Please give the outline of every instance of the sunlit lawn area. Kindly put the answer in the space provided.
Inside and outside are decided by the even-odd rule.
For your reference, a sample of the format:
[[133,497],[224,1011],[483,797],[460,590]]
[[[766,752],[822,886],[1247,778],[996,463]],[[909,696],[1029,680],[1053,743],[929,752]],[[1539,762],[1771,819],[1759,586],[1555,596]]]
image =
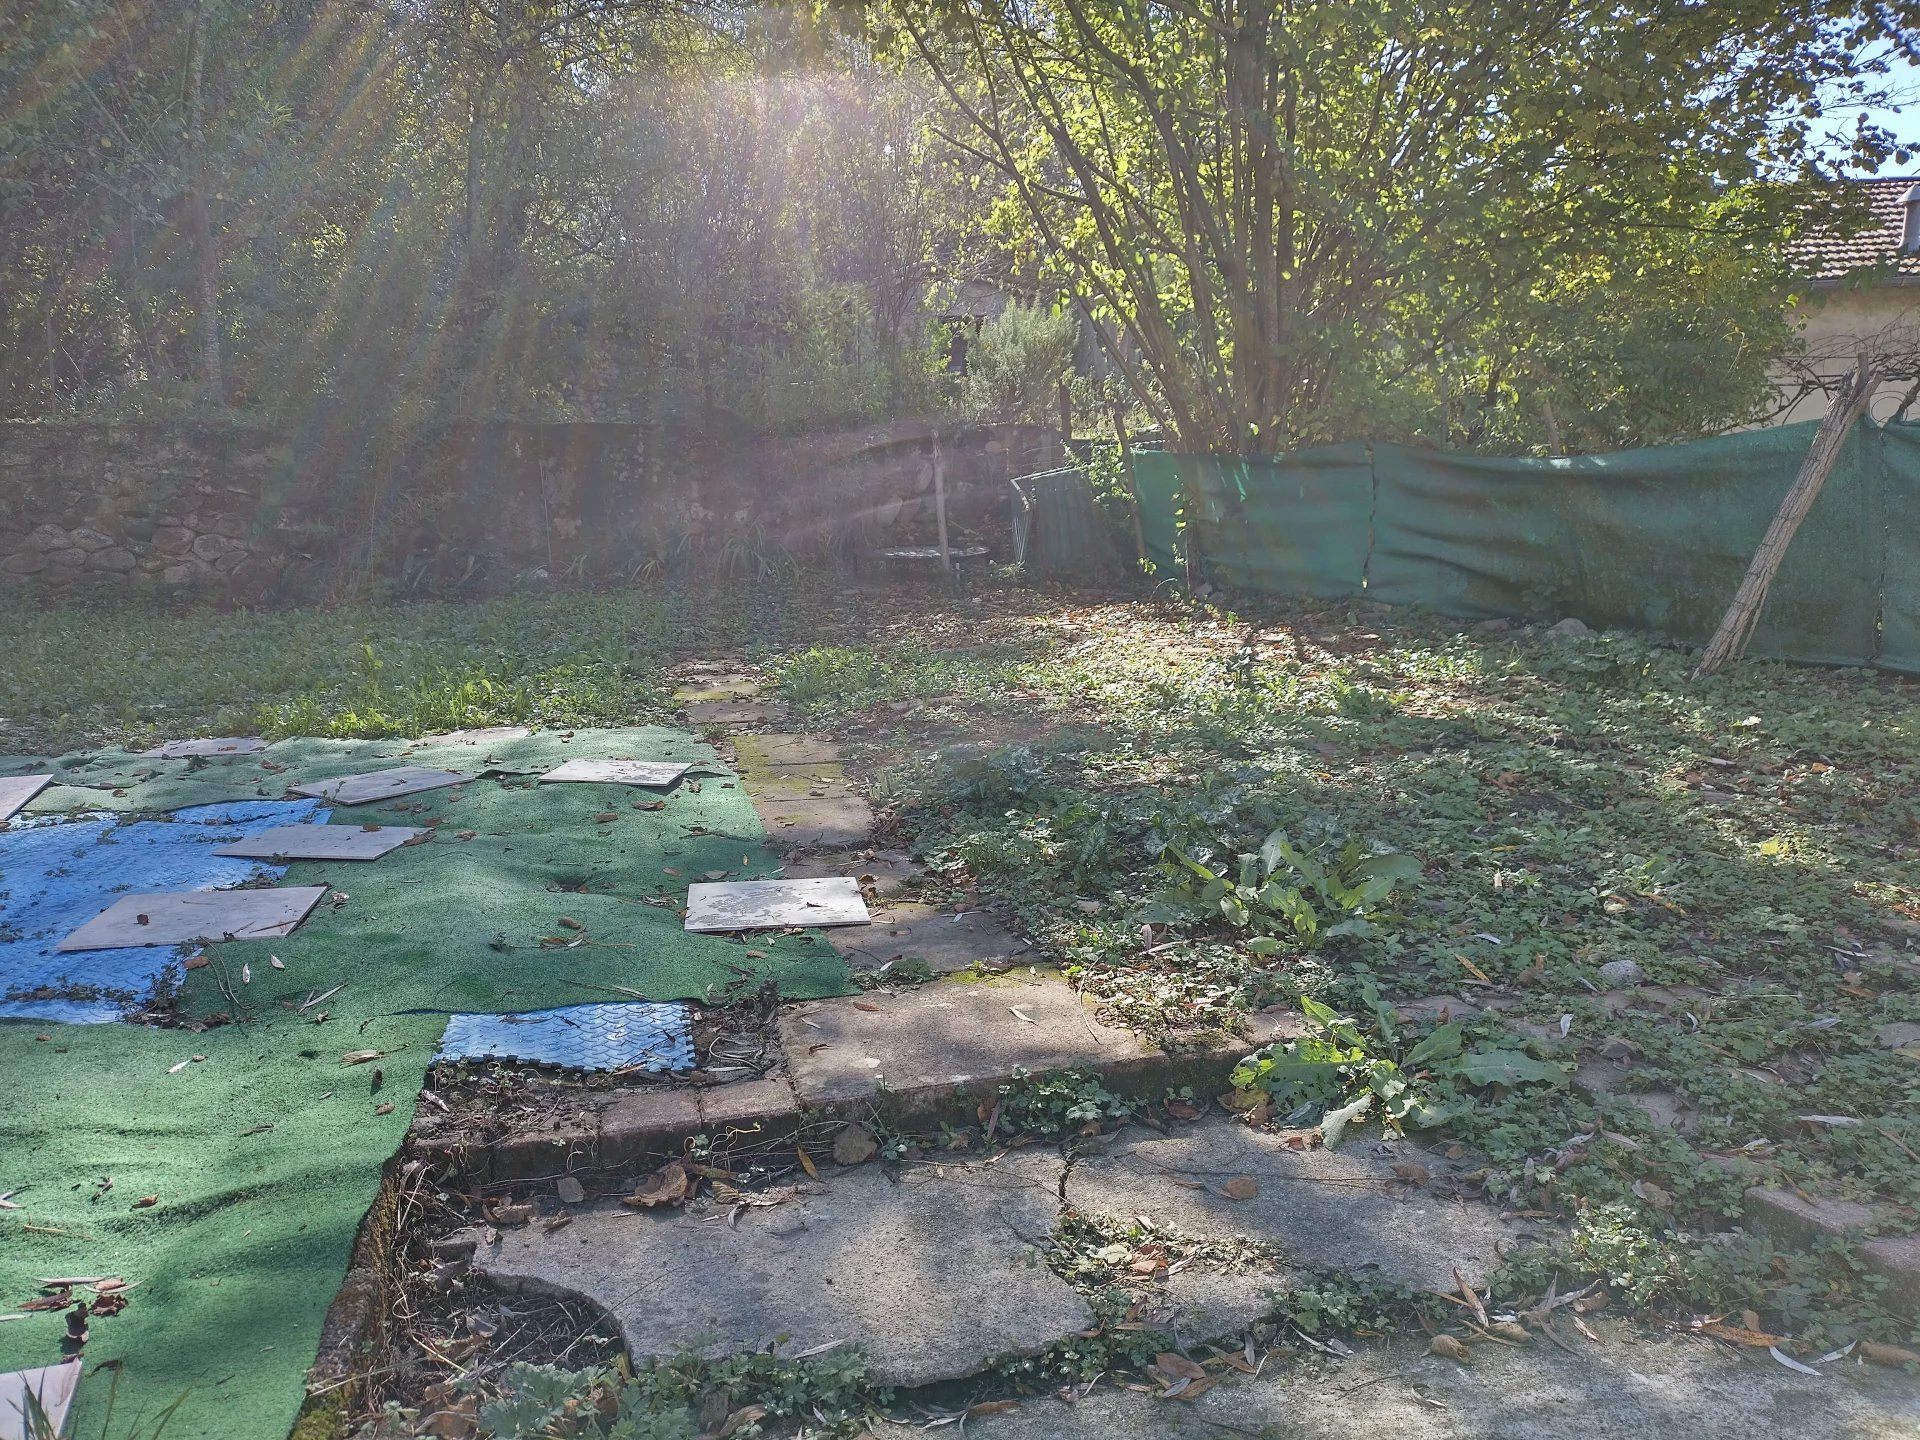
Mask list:
[[1848,1244],[1790,1253],[1736,1228],[1746,1188],[1769,1180],[1877,1204],[1897,1232],[1920,1200],[1920,1070],[1901,1026],[1920,1022],[1920,869],[1914,863],[1920,754],[1911,684],[1881,675],[1749,663],[1710,683],[1688,681],[1688,656],[1631,637],[1475,629],[1404,613],[1336,608],[1268,615],[995,589],[961,601],[920,592],[846,591],[813,579],[777,599],[750,587],[517,596],[469,605],[384,606],[272,615],[17,610],[0,621],[6,748],[22,752],[195,733],[385,735],[500,723],[617,725],[666,714],[675,660],[719,655],[761,665],[804,727],[847,740],[868,792],[944,886],[1007,908],[1110,1014],[1175,1046],[1244,1033],[1249,1014],[1321,1004],[1319,1050],[1264,1051],[1243,1074],[1243,1103],[1263,1103],[1283,1128],[1349,1110],[1352,1126],[1432,1127],[1484,1158],[1490,1199],[1566,1223],[1575,1262],[1629,1300],[1685,1311],[1752,1310],[1806,1342],[1903,1333]]

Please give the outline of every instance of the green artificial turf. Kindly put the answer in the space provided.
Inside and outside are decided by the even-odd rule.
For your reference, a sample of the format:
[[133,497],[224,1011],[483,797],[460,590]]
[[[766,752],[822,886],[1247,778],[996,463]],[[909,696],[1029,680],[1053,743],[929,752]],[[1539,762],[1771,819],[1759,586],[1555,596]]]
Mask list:
[[[614,999],[720,999],[772,980],[794,998],[848,992],[846,966],[817,936],[781,936],[745,944],[685,933],[677,910],[688,882],[722,871],[732,879],[772,874],[776,865],[747,796],[706,746],[681,732],[650,729],[490,737],[481,743],[283,741],[263,757],[163,763],[112,752],[60,761],[64,781],[34,808],[107,807],[140,811],[282,793],[290,783],[402,763],[492,772],[488,778],[379,805],[334,808],[333,823],[434,825],[434,839],[368,863],[294,863],[283,884],[330,884],[333,893],[291,937],[209,947],[210,965],[187,973],[180,1002],[190,1016],[229,1012],[237,1021],[198,1033],[117,1025],[0,1024],[0,1065],[10,1096],[0,1115],[0,1185],[22,1209],[0,1211],[0,1306],[29,1300],[47,1275],[115,1275],[138,1284],[124,1313],[93,1322],[75,1435],[120,1440],[184,1395],[165,1440],[279,1440],[296,1417],[323,1318],[386,1162],[400,1144],[447,1012],[533,1009]],[[535,783],[537,772],[578,756],[686,759],[696,768],[671,794],[609,786]],[[64,1318],[52,1313],[0,1325],[0,1370],[56,1360]],[[380,1059],[346,1066],[341,1057],[369,1049]],[[16,756],[0,772],[34,768]]]

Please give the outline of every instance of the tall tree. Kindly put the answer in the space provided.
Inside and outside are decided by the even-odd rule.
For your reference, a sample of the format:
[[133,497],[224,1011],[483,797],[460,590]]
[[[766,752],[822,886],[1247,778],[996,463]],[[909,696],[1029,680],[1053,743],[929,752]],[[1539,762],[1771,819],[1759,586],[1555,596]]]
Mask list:
[[[1819,206],[1816,117],[1831,98],[1869,93],[1878,44],[1898,35],[1911,7],[1763,0],[1682,6],[1654,0],[896,0],[889,14],[904,44],[938,79],[955,109],[951,138],[1004,177],[1007,218],[1034,235],[1055,278],[1124,336],[1113,357],[1143,401],[1187,449],[1259,453],[1364,431],[1379,418],[1385,392],[1476,347],[1499,374],[1512,374],[1530,326],[1487,326],[1487,314],[1536,293],[1549,305],[1569,278],[1670,235],[1682,246],[1721,245],[1758,257]],[[1865,158],[1885,151],[1886,136],[1868,134]]]

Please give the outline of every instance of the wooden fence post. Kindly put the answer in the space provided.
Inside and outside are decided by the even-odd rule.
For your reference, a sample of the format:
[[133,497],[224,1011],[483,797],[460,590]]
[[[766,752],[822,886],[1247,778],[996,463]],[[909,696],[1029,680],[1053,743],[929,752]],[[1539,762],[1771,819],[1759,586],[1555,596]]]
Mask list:
[[1885,373],[1863,355],[1832,403],[1791,486],[1753,558],[1733,600],[1714,633],[1693,676],[1697,679],[1712,675],[1744,651],[1760,618],[1771,586],[1794,534],[1806,517],[1838,459],[1853,426],[1864,413]]

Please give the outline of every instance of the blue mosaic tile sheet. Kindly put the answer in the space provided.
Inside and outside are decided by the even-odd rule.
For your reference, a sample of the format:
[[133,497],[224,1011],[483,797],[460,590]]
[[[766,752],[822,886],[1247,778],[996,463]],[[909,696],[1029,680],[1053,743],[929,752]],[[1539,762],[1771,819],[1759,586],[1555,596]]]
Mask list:
[[181,962],[176,951],[161,946],[57,953],[57,942],[125,894],[224,888],[284,873],[284,867],[255,860],[215,856],[214,849],[281,825],[324,822],[330,812],[320,800],[242,802],[184,808],[167,819],[122,820],[101,815],[22,817],[0,833],[0,1019],[100,1024],[120,1019],[127,1009],[148,999],[161,975]]
[[442,1059],[509,1059],[576,1070],[608,1071],[638,1068],[655,1071],[692,1069],[695,1063],[691,1008],[683,1003],[596,1003],[518,1014],[452,1014],[439,1049]]

